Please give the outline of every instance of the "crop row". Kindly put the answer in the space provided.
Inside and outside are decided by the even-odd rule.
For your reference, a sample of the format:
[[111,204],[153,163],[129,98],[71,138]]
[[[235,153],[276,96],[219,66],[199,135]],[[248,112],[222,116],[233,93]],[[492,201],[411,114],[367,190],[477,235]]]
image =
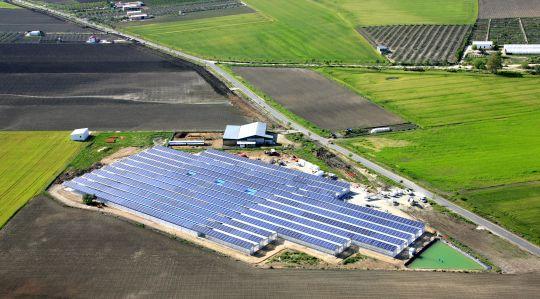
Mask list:
[[478,19],[473,27],[472,38],[472,40],[479,41],[481,41],[486,40],[488,33],[490,19]]
[[360,28],[360,32],[374,45],[384,45],[390,48],[391,52],[388,56],[393,60],[404,63],[412,63],[416,64],[421,63],[453,63],[457,61],[456,54],[462,46],[463,41],[470,27],[469,25],[396,25],[394,26],[377,26]]
[[518,20],[517,18],[511,18],[509,19],[492,19],[490,29],[489,35],[489,39],[495,43],[500,45],[505,44],[520,44],[525,43],[525,39]]

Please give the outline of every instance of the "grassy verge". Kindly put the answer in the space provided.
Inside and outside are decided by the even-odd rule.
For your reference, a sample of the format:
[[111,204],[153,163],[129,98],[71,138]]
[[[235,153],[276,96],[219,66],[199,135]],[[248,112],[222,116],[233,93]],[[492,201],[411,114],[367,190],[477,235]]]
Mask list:
[[20,7],[13,5],[12,4],[0,1],[0,8],[3,9],[19,9]]
[[367,257],[359,253],[352,255],[343,260],[343,262],[342,262],[344,265],[353,264],[363,260],[367,259]]
[[319,264],[320,260],[316,258],[305,253],[295,251],[291,250],[286,250],[286,251],[277,256],[271,258],[267,263],[279,263],[284,264],[291,267],[300,266],[313,266]]
[[[171,138],[172,132],[102,132],[104,133],[99,133],[88,142],[88,146],[81,151],[71,162],[67,168],[78,170],[84,170],[90,168],[94,163],[98,162],[105,157],[117,151],[122,148],[129,147],[148,147],[153,145],[153,140],[157,138],[166,139]],[[117,137],[115,143],[109,143],[105,140],[111,137]]]
[[327,137],[331,137],[331,133],[329,130],[323,129],[319,127],[311,122],[295,114],[290,111],[259,89],[252,85],[241,77],[234,73],[234,72],[229,65],[220,65],[220,67],[245,85],[260,97],[264,99],[266,103],[283,114],[288,118],[306,128],[316,134],[322,136]]
[[43,191],[66,166],[70,159],[80,150],[83,145],[69,140],[69,132],[0,132],[0,173],[0,228],[4,225],[26,202]]

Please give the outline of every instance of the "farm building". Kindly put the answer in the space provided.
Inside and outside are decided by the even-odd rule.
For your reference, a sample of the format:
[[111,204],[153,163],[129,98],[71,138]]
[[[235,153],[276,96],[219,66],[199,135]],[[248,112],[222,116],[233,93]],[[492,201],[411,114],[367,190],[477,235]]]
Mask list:
[[84,141],[89,138],[90,133],[88,128],[82,128],[80,129],[76,129],[70,134],[71,140],[76,141]]
[[476,48],[480,50],[480,49],[487,50],[492,49],[493,47],[493,42],[491,41],[473,41],[472,44],[473,47],[476,46]]
[[350,183],[322,177],[215,150],[208,150],[198,154],[191,154],[156,145],[152,148],[66,182],[63,185],[80,194],[92,194],[109,206],[125,210],[169,227],[175,228],[247,254],[255,253],[278,237],[332,255],[337,255],[353,245],[394,257],[424,233],[425,225],[421,222],[346,202],[340,199],[350,192]]
[[267,124],[260,122],[256,122],[240,126],[234,125],[227,125],[223,137],[223,144],[229,146],[235,146],[248,147],[266,145],[272,145],[276,144],[277,140],[277,134],[267,131]]
[[46,34],[42,31],[36,30],[32,31],[30,31],[26,32],[25,36],[30,37],[40,36],[44,36]]
[[535,55],[540,54],[540,44],[505,44],[503,47],[503,53],[506,54],[516,54],[531,55]]
[[136,20],[140,20],[147,19],[148,17],[148,15],[144,13],[140,14],[132,14],[128,16],[131,21]]

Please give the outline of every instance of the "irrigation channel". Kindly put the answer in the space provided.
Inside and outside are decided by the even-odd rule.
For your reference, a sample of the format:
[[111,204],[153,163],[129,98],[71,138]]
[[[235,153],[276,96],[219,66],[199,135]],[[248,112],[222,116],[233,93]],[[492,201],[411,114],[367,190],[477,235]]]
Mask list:
[[69,14],[36,4],[21,0],[12,0],[12,2],[21,6],[47,13],[57,17],[71,21],[84,26],[88,26],[107,33],[115,34],[134,41],[146,46],[165,53],[206,67],[212,72],[226,82],[230,86],[241,92],[254,103],[271,117],[297,131],[302,133],[308,138],[319,143],[323,146],[345,156],[371,170],[391,180],[415,191],[415,193],[421,193],[432,199],[438,204],[467,219],[527,251],[537,256],[540,256],[540,247],[535,245],[498,225],[471,212],[428,190],[412,181],[338,145],[334,144],[330,139],[316,134],[290,119],[280,112],[269,105],[260,97],[241,82],[217,65],[216,61],[207,60],[145,40],[144,39],[120,32],[102,25],[97,24],[81,19]]

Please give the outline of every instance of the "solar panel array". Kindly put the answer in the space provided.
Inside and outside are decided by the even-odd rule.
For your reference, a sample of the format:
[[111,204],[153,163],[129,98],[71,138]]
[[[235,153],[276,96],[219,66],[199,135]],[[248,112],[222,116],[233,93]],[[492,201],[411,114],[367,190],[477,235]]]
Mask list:
[[350,191],[350,185],[345,182],[333,180],[229,154],[221,151],[209,150],[196,155],[157,146],[64,183],[64,185],[85,194],[93,194],[109,204],[123,208],[238,250],[251,255],[278,237],[331,254],[337,255],[353,244],[392,256],[397,254],[424,232],[424,223],[341,201],[339,198]]

